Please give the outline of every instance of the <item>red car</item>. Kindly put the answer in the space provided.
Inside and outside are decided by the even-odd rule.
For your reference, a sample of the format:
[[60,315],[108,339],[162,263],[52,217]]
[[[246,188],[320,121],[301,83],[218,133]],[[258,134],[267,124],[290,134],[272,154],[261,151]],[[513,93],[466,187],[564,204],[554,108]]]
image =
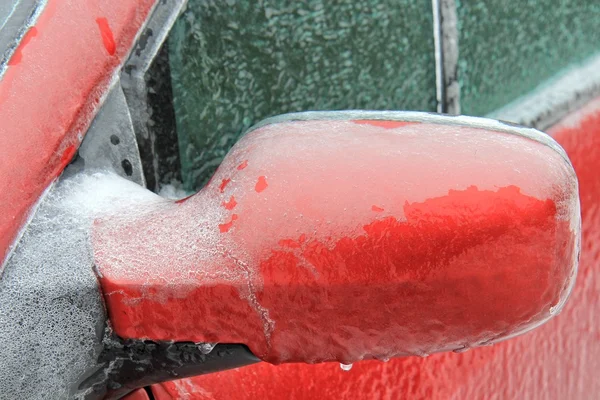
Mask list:
[[[570,10],[557,7],[555,32],[526,35],[529,28],[553,13],[524,13],[501,4],[464,5],[442,0],[423,5],[406,0],[402,6],[381,1],[291,4],[283,2],[119,1],[24,0],[0,5],[0,366],[0,399],[126,398],[131,399],[378,398],[475,398],[588,399],[597,397],[600,338],[597,321],[598,296],[599,191],[600,69],[593,34],[569,41],[599,19],[594,3]],[[512,61],[509,43],[519,61],[532,52],[536,65]],[[504,64],[494,51],[506,52]],[[530,25],[518,20],[531,14]]]

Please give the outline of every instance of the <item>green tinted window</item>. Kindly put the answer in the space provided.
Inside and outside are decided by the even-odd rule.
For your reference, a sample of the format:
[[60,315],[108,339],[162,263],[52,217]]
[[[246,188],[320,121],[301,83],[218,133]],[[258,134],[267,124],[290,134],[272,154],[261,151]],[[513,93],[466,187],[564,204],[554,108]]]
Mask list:
[[500,0],[470,1],[457,1],[459,37],[459,78],[461,85],[461,113],[471,115],[484,115],[505,105],[532,90],[537,86],[574,62],[578,62],[600,50],[600,2],[595,0],[560,1],[552,0],[521,1],[515,2]]
[[435,111],[435,68],[431,2],[406,0],[373,0],[315,1],[307,2],[276,0],[256,1],[210,1],[190,0],[186,9],[174,26],[168,41],[177,129],[179,140],[183,180],[188,189],[199,188],[212,174],[224,155],[246,128],[266,117],[282,113],[309,110],[364,109],[399,109]]

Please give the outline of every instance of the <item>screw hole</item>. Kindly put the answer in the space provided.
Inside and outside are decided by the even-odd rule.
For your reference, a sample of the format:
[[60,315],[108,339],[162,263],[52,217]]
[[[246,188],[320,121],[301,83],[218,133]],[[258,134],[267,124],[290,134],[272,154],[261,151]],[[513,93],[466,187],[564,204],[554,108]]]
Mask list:
[[123,169],[127,176],[131,176],[133,172],[133,168],[131,162],[127,159],[123,159],[121,164]]

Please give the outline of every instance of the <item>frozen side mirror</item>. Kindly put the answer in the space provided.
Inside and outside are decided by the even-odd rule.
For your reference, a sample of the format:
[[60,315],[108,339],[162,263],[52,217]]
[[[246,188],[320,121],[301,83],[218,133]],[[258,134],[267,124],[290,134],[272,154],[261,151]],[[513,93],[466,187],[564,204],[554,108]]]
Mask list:
[[346,364],[365,359],[382,359],[464,349],[491,344],[525,332],[549,320],[561,310],[575,281],[580,237],[580,219],[577,180],[566,154],[551,138],[535,130],[486,119],[407,112],[317,112],[285,115],[264,121],[245,135],[231,150],[208,185],[195,195],[175,203],[150,195],[132,205],[118,206],[95,222],[93,229],[94,258],[114,332],[124,339],[245,344],[257,358],[273,363],[337,361]]

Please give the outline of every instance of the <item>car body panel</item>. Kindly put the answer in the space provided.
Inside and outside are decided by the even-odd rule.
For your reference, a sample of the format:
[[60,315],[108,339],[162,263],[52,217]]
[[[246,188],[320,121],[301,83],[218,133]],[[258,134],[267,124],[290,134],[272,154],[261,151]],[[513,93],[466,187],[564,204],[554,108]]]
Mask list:
[[340,361],[346,364],[359,360],[461,350],[506,339],[536,327],[555,315],[565,302],[576,275],[580,223],[576,177],[562,149],[542,132],[478,118],[444,116],[413,112],[352,112],[304,112],[271,119],[246,134],[227,155],[211,182],[197,194],[179,202],[158,201],[155,197],[128,207],[113,206],[114,213],[96,219],[93,229],[95,264],[115,333],[124,338],[202,342],[243,343],[258,357],[271,363]]
[[8,66],[0,81],[0,144],[2,155],[0,159],[0,192],[4,198],[0,206],[0,260],[4,261],[14,240],[40,196],[60,174],[75,154],[95,113],[100,106],[116,73],[131,49],[139,30],[149,14],[155,1],[79,1],[49,0],[35,23],[29,30],[8,62]]

